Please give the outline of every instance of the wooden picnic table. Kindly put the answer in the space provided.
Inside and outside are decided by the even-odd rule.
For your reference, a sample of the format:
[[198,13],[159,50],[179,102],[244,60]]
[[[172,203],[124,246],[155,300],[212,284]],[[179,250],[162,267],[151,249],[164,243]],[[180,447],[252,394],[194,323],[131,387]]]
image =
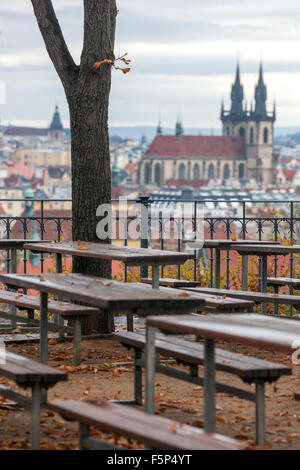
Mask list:
[[[25,250],[24,246],[28,241],[32,244],[39,243],[43,243],[39,240],[17,239],[0,239],[0,250],[8,250],[10,253],[10,257],[8,260],[9,264],[8,265],[8,270],[12,273],[16,273],[17,269],[17,250]],[[11,328],[16,328],[16,322],[11,320]],[[15,309],[12,305],[10,308],[11,313],[14,314],[16,313]]]
[[[206,239],[203,241],[187,241],[186,239],[186,243],[191,249],[195,249],[205,248],[214,249],[215,257],[214,256],[215,278],[215,288],[220,288],[220,278],[221,256],[221,250],[232,251],[237,251],[237,248],[241,245],[249,245],[247,244],[256,245],[278,245],[279,242],[274,241],[248,240],[239,239],[235,240],[229,239]],[[248,278],[247,274],[248,266],[248,262],[247,255],[242,255],[242,273],[241,286],[242,290],[246,291],[247,289]]]
[[113,314],[128,313],[143,316],[158,314],[188,313],[205,304],[204,299],[199,296],[191,294],[187,295],[178,290],[174,291],[169,289],[168,291],[150,289],[146,286],[138,289],[130,284],[119,282],[81,274],[74,273],[69,275],[55,274],[33,275],[0,274],[0,281],[7,285],[13,286],[17,288],[30,288],[40,292],[40,362],[47,364],[48,356],[48,294],[54,294],[89,305],[110,311]]
[[[96,243],[80,241],[68,241],[56,243],[27,244],[26,248],[36,252],[41,252],[54,253],[56,256],[56,272],[62,273],[62,255],[80,256],[93,258],[112,261],[114,260],[123,262],[128,266],[152,266],[152,287],[159,290],[159,267],[163,265],[182,264],[187,260],[193,258],[192,253],[183,253],[161,250],[156,250],[100,243]],[[133,331],[133,319],[132,315],[128,315],[127,320],[128,330]]]
[[29,243],[33,244],[40,243],[38,244],[44,243],[39,240],[17,239],[0,239],[0,250],[9,250],[11,254],[11,267],[10,271],[15,274],[17,267],[17,251],[20,250],[24,250],[25,248],[24,244]]
[[[191,287],[185,288],[187,287],[182,286],[182,289],[186,291],[191,291],[193,295],[201,297],[205,302],[204,306],[201,306],[201,308],[197,308],[197,311],[206,312],[210,313],[215,311],[226,312],[224,311],[232,312],[236,311],[240,312],[247,311],[252,311],[255,304],[253,301],[246,299],[239,298],[235,298],[224,295],[212,295],[208,293],[198,292],[197,288]],[[145,286],[152,288],[148,283],[131,283],[138,289]],[[160,291],[170,292],[170,288],[165,286],[160,287]],[[176,280],[174,280],[176,287]],[[300,310],[300,304],[299,307]]]
[[[155,365],[155,337],[157,329],[167,334],[182,335],[194,335],[198,338],[204,338],[204,403],[205,429],[209,432],[215,432],[215,426],[215,341],[220,340],[237,343],[241,343],[259,348],[269,349],[273,351],[280,351],[291,354],[298,346],[300,338],[300,325],[298,321],[272,318],[258,314],[244,314],[222,314],[206,316],[183,315],[166,317],[158,316],[149,316],[146,320],[146,398],[145,409],[150,413],[154,413]],[[258,414],[263,414],[265,397],[263,383],[260,389],[258,383],[257,395]],[[259,419],[260,425],[256,432],[259,445],[264,445],[265,436],[264,419]]]
[[[300,253],[300,245],[287,245],[261,244],[258,245],[254,244],[240,244],[237,250],[240,255],[245,256],[259,256],[261,259],[261,265],[260,288],[261,292],[267,292],[267,260],[268,256],[275,255],[283,255],[283,256]],[[266,314],[266,305],[265,302],[262,306],[262,312]]]
[[57,272],[61,272],[62,260],[62,255],[81,256],[113,261],[114,260],[123,262],[128,266],[152,266],[152,287],[158,289],[159,287],[159,267],[165,265],[183,264],[189,259],[194,258],[192,253],[186,253],[161,250],[149,249],[99,243],[70,241],[65,241],[67,242],[34,244],[26,243],[26,249],[36,252],[44,252],[56,254],[57,266]]

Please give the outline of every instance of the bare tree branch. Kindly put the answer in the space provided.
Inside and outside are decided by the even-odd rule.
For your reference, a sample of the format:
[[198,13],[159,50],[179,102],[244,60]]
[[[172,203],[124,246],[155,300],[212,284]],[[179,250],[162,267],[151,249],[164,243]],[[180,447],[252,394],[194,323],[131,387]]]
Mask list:
[[69,86],[78,73],[78,69],[71,55],[64,39],[63,34],[56,16],[51,0],[31,0],[38,25],[45,43],[47,51],[60,78],[65,88]]
[[84,72],[92,67],[93,63],[102,59],[114,59],[114,45],[117,13],[116,0],[84,0],[84,41],[81,59],[81,71]]

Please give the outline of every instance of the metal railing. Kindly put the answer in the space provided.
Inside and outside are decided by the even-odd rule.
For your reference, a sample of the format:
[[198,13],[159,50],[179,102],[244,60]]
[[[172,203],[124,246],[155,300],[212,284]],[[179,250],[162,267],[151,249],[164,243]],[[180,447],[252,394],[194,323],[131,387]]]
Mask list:
[[[171,217],[166,206],[174,204],[180,205],[189,204],[192,208],[190,216],[190,227],[193,234],[197,229],[199,208],[203,207],[208,203],[214,204],[225,203],[229,205],[236,204],[229,214],[214,214],[214,210],[204,213],[203,220],[206,238],[214,239],[217,232],[219,238],[230,238],[234,231],[239,238],[246,239],[250,232],[257,240],[262,240],[266,237],[278,241],[279,237],[291,240],[297,240],[300,233],[300,201],[270,200],[256,200],[224,199],[186,200],[155,199],[147,196],[143,196],[136,200],[127,200],[128,207],[136,203],[140,203],[140,211],[138,215],[128,216],[127,212],[124,216],[116,215],[115,219],[123,225],[123,229],[126,235],[123,239],[123,243],[126,247],[131,239],[127,237],[128,225],[132,219],[139,218],[140,228],[140,246],[145,248],[152,246],[162,249],[174,249],[179,252],[185,248],[181,238],[172,243],[164,237],[165,224],[171,222],[176,225],[183,226],[184,219],[180,217]],[[0,204],[9,203],[20,203],[24,205],[24,212],[21,216],[0,215],[0,224],[1,238],[20,238],[29,239],[35,230],[41,240],[48,238],[59,241],[71,237],[71,199],[37,199],[26,198],[22,199],[0,199]],[[151,214],[154,207],[158,235],[155,241],[151,238]],[[213,250],[209,250],[209,256],[206,255],[210,271],[210,282],[213,286],[213,271],[214,259]],[[230,252],[226,251],[226,288],[230,286]],[[197,249],[194,253],[193,277],[196,279],[199,254]],[[61,208],[54,209],[55,204],[65,205],[70,203],[70,214],[61,213]],[[292,254],[289,259],[290,267],[290,275],[292,278],[294,271],[294,258]],[[28,255],[24,249],[23,256],[24,272],[27,272]],[[8,251],[5,261],[7,272],[10,267],[10,256]],[[274,256],[274,275],[277,276],[278,258]],[[146,277],[148,273],[147,267],[142,267],[141,276]],[[44,270],[44,255],[40,259],[42,273]],[[128,280],[126,265],[124,271],[124,281]],[[178,279],[181,275],[181,269],[178,265],[177,270]],[[119,201],[114,199],[112,203],[116,206]],[[164,267],[160,273],[164,277]],[[65,230],[70,236],[65,237]],[[257,215],[252,211],[256,208]],[[276,204],[277,210],[273,209]]]

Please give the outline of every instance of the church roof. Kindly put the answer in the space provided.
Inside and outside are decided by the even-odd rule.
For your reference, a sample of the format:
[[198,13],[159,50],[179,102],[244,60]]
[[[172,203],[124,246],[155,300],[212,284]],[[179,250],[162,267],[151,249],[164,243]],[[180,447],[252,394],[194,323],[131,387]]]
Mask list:
[[188,157],[203,157],[226,158],[232,158],[241,159],[245,158],[245,138],[240,136],[236,137],[226,136],[189,136],[185,135],[178,138],[173,135],[157,135],[149,147],[144,157]]
[[61,120],[59,111],[58,106],[56,106],[52,121],[50,127],[50,131],[54,131],[58,130],[61,131],[63,130],[63,126]]
[[10,126],[5,129],[4,134],[6,136],[22,136],[26,137],[41,136],[47,136],[48,131],[47,130],[47,129],[36,128],[20,126]]

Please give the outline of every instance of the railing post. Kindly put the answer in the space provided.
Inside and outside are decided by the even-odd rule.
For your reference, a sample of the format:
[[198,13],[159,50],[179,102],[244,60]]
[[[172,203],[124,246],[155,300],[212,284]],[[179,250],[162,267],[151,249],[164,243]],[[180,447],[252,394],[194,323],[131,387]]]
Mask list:
[[[290,240],[292,244],[294,232],[294,204],[291,200],[290,213]],[[290,253],[290,278],[293,278],[293,260],[294,256],[293,253]],[[293,295],[293,286],[290,286],[289,289],[289,294],[292,295]],[[294,315],[293,314],[293,307],[291,304],[290,309],[290,316]]]
[[[140,247],[143,248],[148,248],[148,225],[149,203],[149,196],[142,196],[137,200],[141,205],[141,217],[140,232],[141,236]],[[140,273],[141,277],[146,278],[148,277],[148,267],[143,265],[140,269]]]

